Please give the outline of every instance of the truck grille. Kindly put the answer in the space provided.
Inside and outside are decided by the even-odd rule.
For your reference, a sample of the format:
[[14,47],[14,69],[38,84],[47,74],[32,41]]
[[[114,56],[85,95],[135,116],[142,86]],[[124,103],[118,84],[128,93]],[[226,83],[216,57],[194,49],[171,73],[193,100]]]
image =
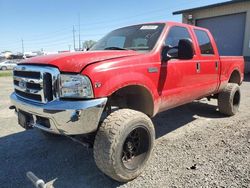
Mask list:
[[14,86],[16,95],[22,98],[33,101],[42,103],[46,103],[50,101],[54,100],[59,97],[58,96],[57,90],[59,73],[60,73],[58,69],[51,67],[32,66],[26,65],[19,65],[14,69],[13,74]]

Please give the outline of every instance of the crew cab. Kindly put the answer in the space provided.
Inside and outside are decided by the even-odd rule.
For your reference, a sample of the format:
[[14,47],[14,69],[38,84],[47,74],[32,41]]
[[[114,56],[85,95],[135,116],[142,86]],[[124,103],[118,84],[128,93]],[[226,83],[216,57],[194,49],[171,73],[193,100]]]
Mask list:
[[150,118],[161,112],[205,97],[217,99],[219,111],[227,116],[231,116],[237,113],[240,102],[240,86],[243,80],[244,64],[243,57],[224,57],[219,55],[215,40],[207,29],[173,22],[159,22],[134,25],[118,29],[111,32],[104,37],[87,52],[78,52],[44,56],[27,59],[17,66],[13,72],[14,84],[14,91],[10,97],[13,105],[10,109],[14,109],[18,115],[18,123],[26,129],[37,128],[48,135],[58,134],[70,137],[74,135],[81,135],[85,136],[94,135],[93,147],[94,158],[99,169],[111,178],[121,182],[129,181],[140,175],[150,157],[154,143],[155,135],[154,126]]

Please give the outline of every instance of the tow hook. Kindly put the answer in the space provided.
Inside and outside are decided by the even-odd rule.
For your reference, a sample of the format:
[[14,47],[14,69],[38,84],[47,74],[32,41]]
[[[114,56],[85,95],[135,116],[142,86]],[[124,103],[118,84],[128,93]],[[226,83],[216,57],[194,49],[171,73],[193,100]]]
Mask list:
[[9,106],[10,111],[11,110],[15,110],[16,112],[16,108],[13,104],[12,106]]
[[78,121],[81,115],[81,111],[80,110],[76,110],[76,111],[72,113],[72,115],[70,119],[71,122],[75,122]]
[[46,188],[46,186],[45,182],[41,179],[40,179],[33,173],[29,171],[29,172],[26,173],[27,178],[31,181],[36,188]]

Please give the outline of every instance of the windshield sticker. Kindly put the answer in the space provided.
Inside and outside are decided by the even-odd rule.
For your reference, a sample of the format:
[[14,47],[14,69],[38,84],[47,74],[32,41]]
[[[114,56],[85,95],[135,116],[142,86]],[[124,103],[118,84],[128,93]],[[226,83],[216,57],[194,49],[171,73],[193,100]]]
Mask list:
[[159,27],[156,25],[145,25],[141,27],[140,30],[155,30]]

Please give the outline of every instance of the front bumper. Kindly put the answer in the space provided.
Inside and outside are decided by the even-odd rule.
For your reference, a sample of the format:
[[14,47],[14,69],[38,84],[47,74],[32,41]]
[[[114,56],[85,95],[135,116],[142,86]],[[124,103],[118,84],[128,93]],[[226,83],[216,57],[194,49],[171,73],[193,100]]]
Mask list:
[[[36,127],[45,131],[57,134],[72,135],[87,134],[95,131],[98,127],[99,122],[107,101],[107,98],[94,99],[90,100],[76,101],[71,101],[57,100],[44,104],[36,103],[25,100],[19,97],[13,92],[10,97],[12,103],[15,107],[17,112],[23,112],[27,113],[32,116],[32,121],[31,126]],[[43,121],[40,120],[47,120],[43,125]]]

